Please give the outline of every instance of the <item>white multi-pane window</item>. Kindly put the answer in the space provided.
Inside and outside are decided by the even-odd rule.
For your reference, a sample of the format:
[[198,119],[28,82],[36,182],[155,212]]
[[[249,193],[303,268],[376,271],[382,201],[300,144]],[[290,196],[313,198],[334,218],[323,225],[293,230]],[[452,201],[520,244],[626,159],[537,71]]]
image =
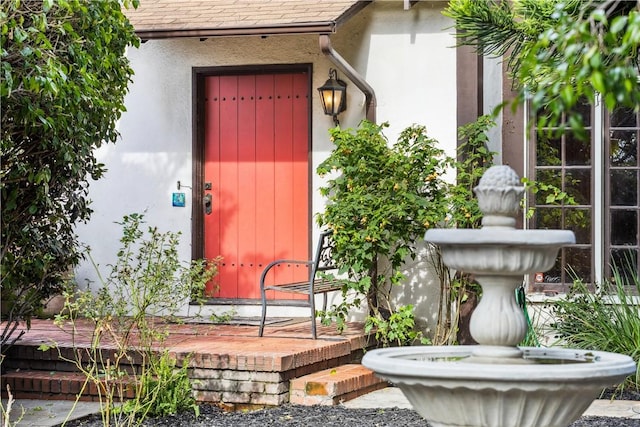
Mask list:
[[529,176],[539,182],[552,185],[572,196],[576,204],[549,202],[549,197],[553,198],[553,190],[540,191],[530,203],[535,207],[535,212],[528,225],[533,228],[568,229],[575,231],[576,243],[561,250],[554,267],[543,274],[534,275],[530,287],[532,291],[545,293],[566,292],[575,276],[591,284],[603,283],[612,276],[611,266],[616,265],[625,275],[637,275],[640,262],[640,162],[639,158],[640,114],[632,109],[623,107],[608,112],[599,102],[594,105],[582,104],[579,108],[588,138],[579,138],[571,131],[548,133],[549,128],[533,130],[529,143],[530,167]]

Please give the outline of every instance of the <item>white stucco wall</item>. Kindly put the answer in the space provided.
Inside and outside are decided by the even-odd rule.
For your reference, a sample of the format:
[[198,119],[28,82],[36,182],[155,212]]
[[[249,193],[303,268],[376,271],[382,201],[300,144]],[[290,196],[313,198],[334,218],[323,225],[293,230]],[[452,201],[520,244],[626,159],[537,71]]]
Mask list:
[[[242,37],[214,38],[203,41],[195,39],[151,40],[128,52],[135,75],[126,99],[127,111],[120,120],[121,142],[99,149],[97,156],[109,168],[105,178],[91,185],[90,192],[94,214],[90,223],[77,228],[80,240],[90,245],[93,259],[103,267],[114,261],[121,227],[113,223],[126,214],[146,211],[146,221],[162,230],[182,232],[180,255],[186,262],[191,257],[191,193],[186,187],[187,204],[185,208],[172,207],[171,196],[178,180],[185,186],[192,186],[192,68],[208,66],[313,63],[313,88],[321,86],[327,78],[329,67],[335,67],[320,51],[317,35],[300,36]],[[414,123],[426,125],[430,135],[439,140],[450,154],[454,154],[456,143],[456,57],[450,21],[439,13],[447,2],[419,2],[409,10],[403,10],[403,1],[376,1],[341,27],[331,38],[334,49],[352,65],[375,90],[378,102],[377,121],[391,123],[386,136],[393,142],[401,130]],[[312,170],[328,155],[332,148],[327,131],[333,124],[331,118],[323,114],[316,92],[312,94]],[[365,114],[364,95],[339,72],[341,78],[348,82],[348,110],[340,116],[341,127],[356,127]],[[321,183],[318,177],[313,175],[313,213],[323,210],[323,201],[317,190]],[[85,262],[78,270],[77,276],[80,282],[95,276],[92,266]],[[258,315],[258,306],[235,307],[239,315]]]

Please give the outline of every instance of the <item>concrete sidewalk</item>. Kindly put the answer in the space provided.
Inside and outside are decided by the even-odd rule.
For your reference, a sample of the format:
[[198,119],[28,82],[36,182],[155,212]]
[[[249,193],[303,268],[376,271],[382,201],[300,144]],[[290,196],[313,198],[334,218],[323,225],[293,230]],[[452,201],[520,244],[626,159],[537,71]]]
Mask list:
[[[23,414],[21,420],[14,426],[25,427],[51,427],[63,423],[73,408],[71,419],[77,419],[93,413],[99,412],[100,407],[98,402],[78,402],[74,409],[74,402],[70,401],[40,400],[18,400],[14,402],[10,420],[14,422]],[[411,409],[412,407],[399,389],[394,387],[387,387],[346,402],[341,405],[348,408],[389,408],[394,407]],[[640,419],[640,401],[623,401],[595,400],[584,414],[586,416],[594,416],[617,417],[635,419]],[[3,398],[2,403],[5,408],[7,402]],[[0,424],[4,426],[4,418]]]
[[[78,402],[58,400],[40,400],[20,399],[13,402],[10,417],[10,425],[22,427],[49,427],[58,425],[67,420],[77,419],[91,414],[100,412],[100,404],[97,402]],[[2,399],[3,408],[7,408],[7,399]],[[4,425],[4,415],[3,413],[0,425]],[[17,424],[13,424],[18,420]]]

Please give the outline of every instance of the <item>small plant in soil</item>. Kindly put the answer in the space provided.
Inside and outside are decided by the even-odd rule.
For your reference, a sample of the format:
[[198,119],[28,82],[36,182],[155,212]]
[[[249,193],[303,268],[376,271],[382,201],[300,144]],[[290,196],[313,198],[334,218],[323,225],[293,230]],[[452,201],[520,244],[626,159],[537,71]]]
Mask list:
[[[54,321],[60,326],[71,326],[74,343],[83,325],[89,324],[91,331],[90,344],[74,344],[74,358],[65,357],[59,350],[59,357],[74,364],[86,377],[80,396],[89,387],[97,389],[101,405],[103,426],[126,426],[139,425],[147,416],[164,415],[191,408],[197,411],[188,374],[188,358],[179,361],[165,351],[159,350],[168,335],[169,323],[177,321],[176,313],[185,304],[204,295],[205,286],[217,273],[217,260],[197,260],[185,265],[178,258],[179,233],[162,233],[152,226],[143,232],[143,215],[131,214],[123,218],[121,244],[115,264],[111,265],[109,273],[104,279],[96,265],[99,281],[96,289],[79,290],[73,285],[65,290],[65,309]],[[44,351],[57,344],[40,346]]]

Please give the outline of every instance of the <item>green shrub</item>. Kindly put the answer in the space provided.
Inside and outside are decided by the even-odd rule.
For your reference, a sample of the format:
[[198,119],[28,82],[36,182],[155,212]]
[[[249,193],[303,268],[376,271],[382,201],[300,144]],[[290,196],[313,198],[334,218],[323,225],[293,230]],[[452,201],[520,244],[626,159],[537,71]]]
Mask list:
[[[495,123],[490,116],[484,115],[458,129],[458,150],[456,159],[446,155],[435,139],[429,137],[424,126],[414,125],[403,130],[395,144],[390,144],[383,132],[388,125],[363,121],[357,130],[335,128],[330,131],[335,147],[330,156],[317,167],[320,177],[328,177],[327,184],[319,190],[327,200],[325,210],[316,217],[318,224],[333,231],[334,249],[332,256],[351,281],[343,293],[343,301],[322,314],[324,325],[334,321],[341,330],[352,307],[366,301],[369,311],[366,326],[368,330],[376,328],[378,338],[383,345],[413,344],[421,335],[414,335],[415,323],[412,308],[394,306],[390,298],[392,288],[403,284],[404,276],[401,271],[406,261],[417,257],[417,242],[422,241],[426,230],[433,227],[480,228],[482,215],[473,192],[483,174],[493,163],[494,153],[487,148],[487,132]],[[432,341],[437,345],[461,343],[467,332],[461,330],[460,308],[465,304],[472,307],[465,315],[469,316],[482,290],[468,273],[451,271],[443,264],[439,247],[428,244],[428,261],[439,278],[440,302]],[[540,188],[554,192],[555,198],[547,203],[572,202],[568,195],[549,185],[527,181],[527,186],[535,191]],[[454,185],[444,175],[456,176]]]
[[188,373],[189,358],[185,359],[180,368],[176,368],[176,360],[170,356],[168,352],[164,352],[159,358],[154,358],[149,361],[152,365],[144,371],[140,378],[140,385],[136,399],[127,401],[117,409],[125,412],[134,413],[137,419],[142,420],[148,417],[160,417],[174,414],[187,410],[193,410],[197,416],[199,412],[199,408],[196,403]]
[[[400,270],[406,261],[417,256],[417,245],[428,228],[454,226],[462,228],[479,227],[481,215],[472,191],[484,171],[492,164],[493,154],[486,146],[488,129],[495,124],[489,116],[481,116],[474,122],[460,128],[458,135],[460,142],[457,160],[446,155],[435,139],[429,137],[424,126],[412,125],[401,132],[396,143],[391,145],[382,132],[389,124],[378,125],[363,120],[358,130],[334,128],[330,131],[335,147],[331,154],[317,169],[320,176],[330,176],[327,185],[321,188],[321,194],[327,198],[326,210],[317,217],[319,224],[332,230],[335,244],[334,257],[352,281],[348,290],[355,291],[355,298],[334,307],[322,317],[325,322],[335,321],[340,329],[351,307],[366,301],[369,311],[367,329],[375,328],[382,345],[410,344],[423,337],[416,333],[413,312],[409,306],[394,307],[390,299],[392,287],[402,285],[404,277]],[[464,274],[456,277],[442,264],[437,248],[430,246],[431,261],[439,275],[443,310],[438,313],[438,326],[434,335],[437,342],[454,341],[458,326],[450,307],[461,305],[473,287]],[[444,177],[448,174],[456,174],[457,182],[454,186]]]
[[377,317],[369,317],[365,327],[365,332],[368,333],[375,328],[375,336],[377,340],[387,346],[392,345],[396,345],[400,346],[413,344],[417,342],[424,344],[431,344],[430,340],[422,336],[422,333],[415,330],[415,319],[412,305],[401,306],[396,308],[395,312],[390,315],[389,319],[381,319]]
[[[139,214],[132,214],[124,217],[121,223],[123,231],[116,260],[105,279],[100,274],[97,289],[81,291],[72,286],[65,291],[66,303],[63,311],[54,322],[67,330],[70,324],[75,335],[78,319],[91,320],[93,327],[90,346],[74,348],[75,360],[59,354],[62,359],[73,363],[86,377],[84,388],[93,383],[99,393],[104,427],[139,425],[148,415],[164,415],[188,408],[198,409],[192,397],[186,360],[180,368],[176,368],[176,361],[166,352],[159,351],[169,332],[169,322],[179,321],[176,315],[182,306],[202,295],[206,284],[217,274],[217,260],[196,260],[189,263],[180,262],[177,249],[181,233],[161,232],[154,226],[143,230],[144,216]],[[135,397],[128,401],[128,392],[133,386]],[[56,347],[56,343],[40,346],[43,350]]]
[[[483,174],[493,163],[494,153],[487,148],[488,139],[487,131],[496,124],[490,116],[482,115],[475,121],[459,127],[457,131],[458,141],[457,160],[448,159],[445,164],[456,171],[456,183],[445,186],[448,210],[444,218],[433,226],[439,227],[480,228],[482,215],[473,192]],[[438,277],[440,292],[440,303],[438,307],[437,322],[433,337],[434,345],[457,344],[472,344],[468,327],[469,319],[482,292],[480,285],[476,283],[470,275],[462,271],[454,272],[444,265],[439,247],[430,243],[431,255],[428,260]]]
[[625,271],[635,271],[635,274],[621,274],[622,268],[614,268],[614,279],[593,292],[580,280],[576,280],[567,298],[556,302],[553,311],[555,322],[551,325],[557,333],[557,337],[564,341],[568,347],[606,351],[628,355],[633,358],[637,365],[636,374],[628,378],[623,386],[640,387],[640,299],[640,279],[636,270],[629,269]]
[[0,335],[0,344],[12,344],[19,336],[13,336],[16,322],[29,320],[42,306],[42,301],[59,292],[81,256],[75,232],[76,224],[89,220],[91,212],[87,196],[89,180],[99,179],[106,170],[93,154],[103,143],[114,143],[118,140],[117,121],[125,109],[124,100],[133,71],[125,54],[127,46],[138,46],[139,40],[122,10],[137,4],[137,0],[106,1],[62,0],[35,1],[3,0],[0,9],[0,74],[0,104],[2,108],[0,130],[0,184],[2,225],[0,274],[3,329]]
[[[332,254],[341,268],[341,273],[347,273],[351,281],[348,286],[358,295],[355,300],[333,308],[331,312],[341,326],[349,309],[348,304],[359,305],[361,299],[366,301],[369,312],[369,323],[383,324],[389,321],[398,308],[390,302],[391,288],[400,284],[403,278],[400,269],[406,259],[416,255],[416,241],[422,237],[427,227],[442,220],[447,214],[445,183],[441,177],[446,173],[447,159],[444,152],[437,147],[437,141],[427,136],[425,127],[413,126],[404,130],[395,145],[390,145],[382,131],[388,124],[377,125],[363,120],[358,130],[334,128],[330,131],[335,147],[331,154],[317,169],[320,176],[330,176],[327,185],[321,189],[321,194],[327,198],[326,210],[317,217],[319,225],[333,230],[334,250]],[[403,321],[395,324],[399,327],[412,325]],[[397,343],[398,339],[389,339],[390,343]],[[399,334],[395,338],[411,335]]]

